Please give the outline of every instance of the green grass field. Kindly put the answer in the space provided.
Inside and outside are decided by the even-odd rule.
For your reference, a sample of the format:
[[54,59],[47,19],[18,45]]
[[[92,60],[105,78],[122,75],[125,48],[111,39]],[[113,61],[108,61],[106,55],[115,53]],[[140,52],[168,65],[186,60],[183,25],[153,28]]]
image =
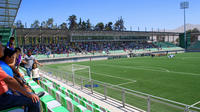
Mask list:
[[[176,58],[169,59],[165,56],[161,57],[153,57],[155,58],[147,57],[142,57],[107,60],[98,61],[84,62],[79,62],[75,64],[87,65],[91,67],[92,79],[104,82],[134,90],[142,92],[172,100],[190,105],[200,100],[200,53],[184,53],[182,54],[176,54]],[[66,71],[65,67],[72,63],[66,63],[64,64],[57,64],[45,65],[43,69],[50,69],[48,68],[55,69],[61,71]]]

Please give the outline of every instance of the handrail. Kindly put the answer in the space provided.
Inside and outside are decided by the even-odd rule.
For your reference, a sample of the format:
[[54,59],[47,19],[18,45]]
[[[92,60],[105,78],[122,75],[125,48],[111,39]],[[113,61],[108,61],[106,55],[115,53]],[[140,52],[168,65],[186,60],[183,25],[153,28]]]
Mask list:
[[[107,85],[107,87],[117,90],[125,90],[125,92],[131,94],[142,98],[146,98],[147,99],[149,97],[151,97],[152,100],[160,103],[164,103],[164,104],[172,106],[172,105],[177,108],[185,109],[183,108],[185,107],[193,108],[199,110],[200,110],[200,108],[198,107],[197,107],[190,105],[175,101],[160,97],[156,96],[141,92],[134,90],[129,89],[127,88],[121,87],[117,85],[113,85],[109,83],[103,82],[96,80],[92,79],[93,82],[97,82],[102,84],[103,85]],[[81,76],[75,76],[75,77],[84,79],[85,80],[90,80],[86,78]],[[57,70],[53,69],[49,68],[51,69],[48,68],[49,70],[54,72],[58,72]],[[65,72],[59,71],[59,73],[67,74],[65,73]],[[67,73],[70,74],[68,71]],[[111,88],[114,87],[116,88]],[[174,104],[175,104],[177,105],[173,105]],[[155,99],[152,99],[153,98]]]

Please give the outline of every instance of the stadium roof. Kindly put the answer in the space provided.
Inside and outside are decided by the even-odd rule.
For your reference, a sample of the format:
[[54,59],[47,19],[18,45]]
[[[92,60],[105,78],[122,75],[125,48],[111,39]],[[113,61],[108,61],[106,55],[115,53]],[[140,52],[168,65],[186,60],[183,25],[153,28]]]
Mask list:
[[0,27],[12,27],[12,26],[14,22],[19,8],[22,0],[0,0]]

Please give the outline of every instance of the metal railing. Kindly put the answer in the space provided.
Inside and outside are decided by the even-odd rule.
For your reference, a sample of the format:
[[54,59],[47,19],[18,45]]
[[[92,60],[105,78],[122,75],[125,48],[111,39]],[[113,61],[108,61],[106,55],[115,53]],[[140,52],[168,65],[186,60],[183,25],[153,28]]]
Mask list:
[[[78,85],[79,86],[81,90],[86,90],[86,89],[91,91],[91,94],[98,93],[100,93],[104,98],[104,100],[109,100],[107,99],[116,100],[114,101],[120,102],[122,107],[127,107],[136,109],[140,111],[155,112],[200,112],[200,107],[191,106],[189,105],[178,102],[163,98],[144,93],[137,91],[121,87],[117,85],[114,85],[107,83],[95,80],[91,80],[88,78],[83,77],[76,75],[73,77],[72,73],[68,72],[63,72],[53,69],[44,69],[43,67],[42,71],[46,73],[45,74],[51,75],[60,80],[65,82],[66,84],[74,86]],[[88,85],[90,87],[84,87],[84,85]],[[98,85],[98,87],[96,87],[94,86]]]

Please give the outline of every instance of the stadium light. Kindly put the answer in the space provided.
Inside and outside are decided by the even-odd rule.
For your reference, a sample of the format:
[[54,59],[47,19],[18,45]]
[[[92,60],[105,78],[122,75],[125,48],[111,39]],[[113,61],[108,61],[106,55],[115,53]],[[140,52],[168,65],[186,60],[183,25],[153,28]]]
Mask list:
[[184,31],[185,45],[185,49],[187,49],[187,44],[186,31],[186,18],[185,9],[189,8],[189,2],[185,1],[180,3],[180,8],[184,10]]

